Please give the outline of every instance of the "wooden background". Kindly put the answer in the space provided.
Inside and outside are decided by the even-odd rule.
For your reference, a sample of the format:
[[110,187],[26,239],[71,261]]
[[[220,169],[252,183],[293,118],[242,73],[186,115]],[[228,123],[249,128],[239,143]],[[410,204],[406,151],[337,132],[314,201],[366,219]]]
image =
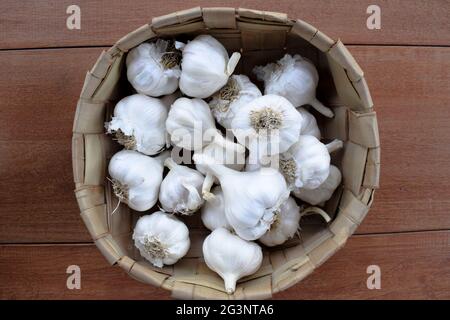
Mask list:
[[[341,38],[363,68],[375,103],[380,131],[382,151],[381,189],[376,193],[374,205],[366,219],[344,248],[301,283],[275,296],[279,299],[307,299],[450,298],[450,1],[310,0],[247,1],[141,0],[136,1],[40,0],[13,1],[1,0],[0,8],[0,163],[0,299],[166,299],[171,296],[163,290],[144,285],[128,277],[121,269],[110,267],[93,244],[80,218],[73,192],[71,161],[71,130],[76,104],[86,72],[95,62],[102,49],[156,16],[195,6],[232,6],[286,12],[292,17],[304,19],[335,39]],[[73,264],[81,266],[82,290],[67,290],[66,285],[66,267]],[[381,30],[367,30],[366,25],[366,9],[371,3],[381,6]],[[66,25],[66,7],[77,3],[81,9],[81,30],[67,30]],[[368,290],[366,267],[372,264],[381,266],[381,290]]]

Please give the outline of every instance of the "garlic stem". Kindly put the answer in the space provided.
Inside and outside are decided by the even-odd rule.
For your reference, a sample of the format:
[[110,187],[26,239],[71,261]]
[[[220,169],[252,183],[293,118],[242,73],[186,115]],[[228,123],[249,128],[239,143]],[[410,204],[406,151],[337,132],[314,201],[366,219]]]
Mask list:
[[217,134],[214,135],[213,143],[214,143],[220,146],[225,150],[234,150],[238,153],[245,153],[245,147],[239,144],[229,140],[225,138],[217,131]]
[[343,147],[343,143],[342,141],[338,139],[334,139],[333,141],[327,144],[326,145],[328,152],[331,153],[336,151],[342,148]]
[[173,159],[169,157],[164,160],[164,166],[170,169],[171,170],[177,166],[179,165],[173,160]]
[[202,193],[203,199],[207,200],[205,201],[210,201],[214,199],[215,199],[215,195],[212,193],[210,191],[214,183],[215,178],[214,177],[212,174],[208,173],[207,173],[202,186]]
[[313,99],[313,100],[309,102],[310,105],[320,113],[329,118],[333,118],[334,116],[334,115],[333,111],[329,108],[325,106],[316,98]]
[[225,287],[226,292],[229,294],[233,294],[235,291],[236,286],[237,278],[235,275],[231,274],[227,274],[223,276]]
[[226,74],[230,77],[233,73],[241,57],[241,54],[238,52],[234,52],[229,59],[227,66]]
[[331,221],[331,219],[329,215],[322,209],[318,207],[311,206],[306,208],[300,212],[301,217],[314,214],[318,214],[322,216],[327,223]]
[[170,158],[171,152],[167,150],[163,152],[158,155],[159,156],[154,157],[154,159],[158,161],[163,167],[164,164],[166,159]]

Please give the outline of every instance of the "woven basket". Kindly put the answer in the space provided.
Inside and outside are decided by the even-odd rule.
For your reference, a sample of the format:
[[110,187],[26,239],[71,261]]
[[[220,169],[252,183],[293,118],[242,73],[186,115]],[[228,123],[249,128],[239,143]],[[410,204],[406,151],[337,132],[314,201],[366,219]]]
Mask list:
[[[376,115],[368,88],[361,69],[341,41],[335,41],[302,20],[289,20],[286,14],[234,8],[202,8],[198,7],[159,17],[122,38],[110,49],[102,53],[93,67],[87,74],[77,107],[73,130],[73,171],[76,188],[75,193],[81,212],[81,216],[97,246],[110,264],[120,266],[132,277],[145,283],[170,290],[175,298],[240,299],[257,299],[270,298],[272,294],[288,288],[304,278],[342,247],[366,215],[372,203],[374,191],[379,185],[380,159],[379,139]],[[240,280],[232,296],[225,293],[222,279],[206,267],[202,257],[201,247],[203,239],[208,233],[202,226],[199,215],[184,219],[190,228],[191,248],[187,255],[175,265],[158,269],[143,260],[130,239],[135,222],[143,214],[133,212],[125,205],[121,205],[115,213],[111,215],[118,201],[112,193],[111,183],[106,179],[108,160],[120,148],[110,137],[104,134],[104,122],[109,120],[115,104],[118,100],[132,92],[126,78],[124,63],[127,51],[145,41],[159,37],[175,37],[182,40],[188,40],[202,33],[209,33],[219,40],[229,51],[242,51],[242,58],[235,72],[250,75],[254,66],[268,63],[280,58],[287,52],[298,53],[312,60],[317,67],[320,75],[318,96],[327,105],[333,108],[336,116],[332,119],[318,117],[324,139],[342,139],[345,143],[344,149],[332,155],[332,162],[342,170],[343,183],[326,203],[324,208],[333,219],[328,225],[315,217],[301,220],[301,237],[293,239],[282,246],[264,250],[264,259],[258,273]]]

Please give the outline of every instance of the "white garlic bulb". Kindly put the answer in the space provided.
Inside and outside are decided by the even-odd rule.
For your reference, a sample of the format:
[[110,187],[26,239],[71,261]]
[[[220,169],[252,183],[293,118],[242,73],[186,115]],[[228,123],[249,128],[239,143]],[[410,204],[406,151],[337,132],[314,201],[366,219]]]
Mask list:
[[114,114],[110,122],[106,124],[107,132],[115,135],[115,139],[127,149],[135,150],[148,155],[154,155],[160,152],[169,145],[165,124],[168,112],[166,107],[159,99],[150,97],[140,94],[135,94],[124,98],[119,101],[114,108]]
[[280,96],[274,95],[266,95],[255,99],[238,110],[231,124],[233,133],[236,137],[239,143],[246,146],[252,152],[259,156],[279,154],[288,150],[293,144],[297,142],[301,130],[302,116],[292,105],[288,100]]
[[296,107],[308,104],[327,117],[333,117],[332,110],[324,106],[316,97],[316,89],[319,79],[318,73],[314,65],[306,59],[298,55],[292,56],[288,54],[275,63],[270,63],[265,66],[256,66],[253,71],[259,80],[264,81],[265,87],[265,94],[274,94],[282,96],[287,99]]
[[154,158],[144,155],[136,151],[128,150],[123,150],[113,155],[110,161],[108,169],[111,177],[112,185],[114,194],[118,197],[120,201],[125,203],[132,209],[138,211],[145,211],[153,207],[157,203],[160,185],[163,177],[163,162],[170,154],[166,151]]
[[149,43],[143,43],[131,50],[128,54],[126,59],[127,71],[127,78],[137,92],[151,96],[156,97],[173,93],[178,87],[179,78],[181,74],[180,66],[181,56],[181,51],[177,50],[183,45],[181,43],[159,39],[155,42]]
[[300,209],[293,198],[289,197],[280,207],[278,211],[275,216],[275,219],[270,228],[259,240],[262,243],[267,246],[274,246],[282,244],[295,235],[299,227],[300,215]]
[[174,216],[160,211],[148,215],[142,216],[137,222],[132,236],[135,246],[138,248],[141,255],[155,266],[160,268],[164,265],[171,265],[175,263],[188,252],[190,245],[189,232],[186,225]]
[[225,211],[225,202],[223,193],[220,187],[218,186],[212,190],[214,197],[211,201],[207,201],[204,205],[201,210],[201,217],[202,221],[206,228],[212,231],[219,228],[224,228],[229,230],[233,230],[226,218]]
[[274,219],[274,216],[284,201],[288,198],[290,191],[287,187],[285,180],[278,170],[271,168],[262,168],[259,170],[251,172],[241,172],[233,170],[223,165],[215,163],[215,160],[205,155],[194,154],[193,158],[195,163],[204,165],[210,173],[216,177],[219,181],[224,195],[225,202],[225,212],[227,220],[237,234],[242,238],[246,240],[255,240],[262,236],[269,228]]
[[196,170],[188,167],[177,164],[172,158],[167,158],[163,164],[170,169],[170,170],[162,182],[160,187],[159,200],[164,211],[174,213],[189,215],[195,212],[203,205],[204,201],[200,194],[204,178],[202,174]]
[[302,115],[303,121],[302,123],[300,135],[310,135],[315,137],[320,140],[321,136],[321,134],[318,126],[317,121],[313,115],[304,108],[300,107],[296,110]]
[[213,116],[207,103],[201,99],[190,99],[182,97],[176,100],[172,105],[169,112],[166,123],[166,127],[172,143],[177,146],[189,150],[198,150],[211,141],[213,136],[218,134]]
[[[223,137],[220,134],[215,136],[212,142],[206,146],[201,151],[195,152],[198,154],[204,154],[214,159],[217,164],[221,164],[238,171],[242,170],[245,164],[245,148],[239,144],[237,144]],[[212,174],[201,164],[196,164],[196,169],[206,176],[202,189],[202,194],[204,199],[209,200],[213,198],[213,194],[210,191],[212,186],[216,180]]]
[[231,129],[231,123],[237,111],[245,105],[258,97],[262,96],[261,92],[256,85],[253,84],[246,75],[232,75],[225,86],[220,89],[217,93],[213,95],[212,99],[209,103],[213,115],[219,124],[228,129]]
[[333,193],[341,182],[342,177],[341,173],[338,168],[331,164],[330,168],[330,172],[326,180],[315,189],[295,188],[292,191],[295,196],[300,199],[312,205],[317,205],[322,204],[326,201],[330,199]]
[[235,291],[236,283],[240,278],[250,275],[256,272],[261,266],[263,257],[261,247],[255,243],[243,240],[237,236],[232,234],[227,230],[223,228],[218,228],[205,238],[203,245],[203,254],[205,262],[209,268],[219,274],[224,281],[226,293],[231,294]]
[[315,137],[306,135],[307,136],[300,136],[298,142],[293,145],[288,151],[282,154],[279,161],[280,169],[289,184],[298,188],[313,189],[317,188],[325,181],[329,174],[330,162],[330,156],[327,147],[316,138]]
[[199,35],[185,46],[182,51],[182,71],[179,84],[181,91],[188,96],[198,98],[207,98],[224,86],[227,82],[229,77],[233,72],[240,58],[240,53],[236,52],[229,58],[226,50],[221,43],[209,35]]

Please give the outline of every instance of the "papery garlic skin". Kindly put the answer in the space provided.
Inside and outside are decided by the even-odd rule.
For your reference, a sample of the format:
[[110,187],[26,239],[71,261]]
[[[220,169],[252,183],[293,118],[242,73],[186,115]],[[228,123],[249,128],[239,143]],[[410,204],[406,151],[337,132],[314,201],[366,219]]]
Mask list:
[[197,211],[203,205],[204,201],[201,195],[201,190],[204,180],[204,176],[196,170],[177,164],[173,159],[169,158],[165,160],[164,165],[170,169],[169,172],[163,180],[160,187],[159,200],[164,211],[172,213],[178,213],[186,215],[190,215]]
[[177,50],[174,46],[170,47],[169,41],[159,39],[155,42],[151,43],[143,43],[131,50],[128,54],[126,59],[127,71],[127,78],[131,84],[138,93],[145,94],[154,97],[171,94],[177,90],[179,79],[181,72],[179,61],[181,58],[181,52]]
[[226,219],[225,210],[224,196],[221,188],[218,186],[212,190],[214,197],[211,201],[207,201],[204,205],[201,210],[201,217],[202,221],[206,228],[212,231],[219,228],[224,228],[228,230],[232,230],[231,226]]
[[274,94],[282,96],[289,100],[295,107],[302,106],[308,104],[327,117],[333,117],[333,112],[316,99],[316,89],[319,79],[318,73],[314,65],[308,60],[298,55],[292,56],[287,54],[276,63],[270,63],[265,66],[256,66],[253,71],[259,80],[264,81],[265,87],[265,94]]
[[304,108],[300,107],[296,110],[302,115],[303,121],[302,123],[300,135],[310,135],[315,137],[320,140],[321,136],[321,133],[317,123],[317,121],[313,115]]
[[189,231],[186,225],[174,216],[160,211],[148,215],[142,216],[137,222],[132,236],[135,246],[138,248],[141,255],[155,266],[160,268],[164,265],[171,265],[175,263],[187,253],[190,246]]
[[179,84],[181,91],[188,96],[196,98],[207,98],[224,86],[227,82],[229,77],[233,72],[240,58],[240,53],[236,52],[229,58],[226,50],[222,44],[210,35],[200,35],[186,45],[183,50],[182,63],[181,65],[182,69]]
[[246,75],[232,75],[225,86],[220,89],[217,93],[213,95],[212,99],[209,103],[212,113],[214,117],[220,125],[227,129],[231,129],[231,123],[238,110],[248,103],[262,95],[262,94],[258,87],[250,81]]
[[225,202],[225,212],[227,220],[239,237],[246,240],[255,240],[262,236],[269,228],[274,219],[275,214],[284,201],[288,198],[290,191],[287,187],[285,179],[278,170],[271,168],[262,168],[259,170],[251,172],[242,172],[236,171],[216,163],[213,159],[204,155],[194,154],[193,159],[196,164],[200,163],[206,166],[208,171],[218,179],[224,195]]
[[[202,154],[213,158],[217,164],[221,164],[238,171],[242,170],[245,164],[245,147],[235,143],[223,137],[220,134],[215,136],[212,142],[206,146],[200,151],[196,151],[196,154]],[[202,194],[205,199],[209,200],[213,198],[213,195],[210,190],[214,182],[217,182],[213,175],[210,174],[205,166],[201,164],[196,164],[196,169],[206,176],[202,189]]]
[[300,209],[293,198],[289,197],[280,207],[279,211],[276,215],[275,220],[268,231],[258,240],[266,246],[274,246],[282,244],[295,235],[299,227],[300,215]]
[[134,94],[120,100],[115,106],[113,116],[110,122],[106,124],[107,132],[114,134],[117,141],[128,149],[132,150],[136,150],[147,155],[154,155],[162,151],[169,145],[165,124],[168,113],[167,107],[159,99],[146,96],[142,94]]
[[330,199],[332,195],[336,189],[341,183],[342,177],[341,173],[339,169],[332,164],[330,167],[330,172],[326,180],[316,188],[314,189],[294,188],[292,191],[294,196],[312,205],[319,205]]
[[247,104],[238,110],[231,124],[232,130],[239,143],[246,146],[251,152],[256,153],[260,156],[278,154],[287,151],[293,144],[297,142],[301,131],[301,125],[303,121],[302,115],[298,112],[288,100],[280,96],[274,95],[266,95],[258,98]]
[[172,143],[177,146],[189,150],[199,150],[213,139],[210,135],[209,138],[205,133],[217,134],[217,132],[214,119],[207,103],[201,99],[191,99],[182,97],[176,100],[172,105],[169,112],[166,123],[166,127]]
[[205,262],[209,268],[217,273],[223,278],[225,285],[225,289],[228,294],[232,294],[235,290],[237,281],[241,278],[256,272],[261,266],[263,257],[261,247],[255,243],[243,240],[237,236],[232,234],[227,230],[223,228],[217,228],[210,235],[206,237],[203,243],[203,255]]
[[109,163],[109,174],[112,178],[113,190],[116,195],[120,200],[128,205],[132,209],[138,211],[145,211],[153,207],[156,203],[158,199],[159,190],[163,175],[163,162],[169,155],[168,150],[157,157],[153,158],[142,154],[136,151],[128,150],[123,150],[113,155]]
[[299,137],[299,141],[292,146],[287,152],[281,155],[280,160],[280,169],[288,182],[289,183],[298,188],[315,189],[321,185],[325,181],[329,174],[330,162],[330,156],[327,147],[316,138],[312,136],[305,135]]

